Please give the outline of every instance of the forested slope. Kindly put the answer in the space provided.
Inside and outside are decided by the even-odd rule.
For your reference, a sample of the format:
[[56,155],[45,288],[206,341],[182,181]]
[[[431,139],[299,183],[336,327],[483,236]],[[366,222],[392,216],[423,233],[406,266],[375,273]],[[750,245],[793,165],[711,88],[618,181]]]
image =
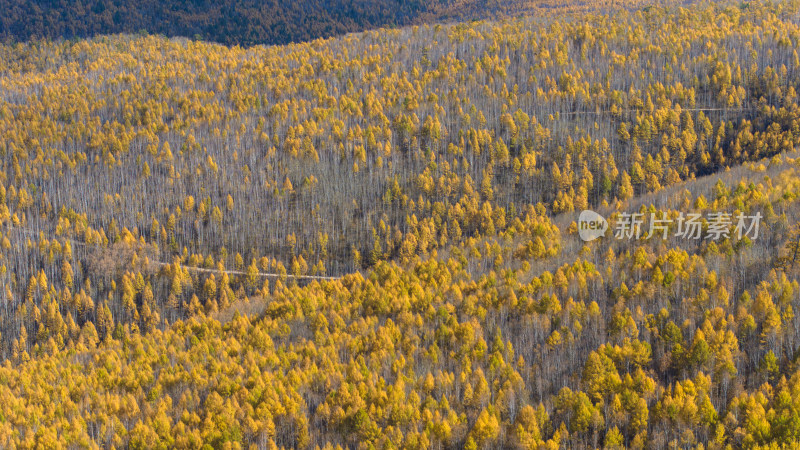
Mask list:
[[[797,2],[754,2],[586,14],[581,21],[533,18],[372,31],[304,44],[243,48],[151,36],[116,35],[72,42],[32,42],[0,46],[0,298],[3,365],[0,373],[0,446],[100,445],[121,447],[284,446],[491,448],[502,446],[638,447],[795,445],[800,433],[800,375],[797,370],[798,220],[800,119]],[[732,231],[718,239],[685,239],[673,221],[667,239],[615,239],[612,235],[625,213],[678,215],[728,213]],[[611,219],[607,237],[586,244],[577,236],[577,213],[590,206]],[[739,214],[762,217],[760,236],[739,236],[732,228]]]
[[651,3],[646,1],[595,0],[587,1],[565,0],[513,0],[509,1],[463,0],[358,0],[354,1],[288,0],[257,1],[253,0],[193,1],[161,0],[116,1],[112,0],[63,1],[45,0],[0,0],[0,41],[11,39],[23,41],[33,38],[76,38],[115,33],[148,33],[195,38],[232,45],[277,44],[310,40],[381,27],[392,27],[446,20],[480,19],[522,14],[538,15],[544,13],[595,10],[613,10]]

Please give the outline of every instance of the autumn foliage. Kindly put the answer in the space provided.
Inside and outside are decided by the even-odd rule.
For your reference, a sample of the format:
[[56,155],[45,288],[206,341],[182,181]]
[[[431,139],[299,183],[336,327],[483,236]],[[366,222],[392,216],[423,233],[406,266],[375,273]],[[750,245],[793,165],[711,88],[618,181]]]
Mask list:
[[[798,1],[648,7],[565,17],[545,16],[379,30],[293,45],[243,48],[147,35],[121,35],[0,45],[0,447],[263,448],[747,448],[795,446],[800,438],[800,319],[794,313],[800,297],[800,153]],[[682,214],[760,214],[761,235],[692,240],[677,236],[674,221],[665,238],[579,240],[575,220],[585,207],[607,216],[613,231],[624,212],[675,219]]]

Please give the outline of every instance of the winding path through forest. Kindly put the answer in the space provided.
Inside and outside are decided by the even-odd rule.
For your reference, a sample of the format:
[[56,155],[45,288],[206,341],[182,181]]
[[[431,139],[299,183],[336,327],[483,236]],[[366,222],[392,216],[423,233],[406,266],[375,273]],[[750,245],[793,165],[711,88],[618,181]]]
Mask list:
[[[264,272],[257,272],[255,275],[262,278],[280,278],[284,277],[288,279],[307,280],[318,280],[329,281],[338,279],[341,277],[334,276],[312,275],[302,275],[284,274]],[[205,273],[249,276],[250,274],[246,272],[238,270],[223,270],[206,268],[191,266],[181,266],[190,271]],[[11,227],[7,226],[5,230],[11,230],[20,232],[20,233],[39,238],[40,234],[31,230],[20,227]],[[91,245],[73,239],[62,237],[57,238],[68,242],[74,246],[88,247]],[[172,264],[164,261],[154,260],[148,260],[148,262],[159,267],[165,267]]]

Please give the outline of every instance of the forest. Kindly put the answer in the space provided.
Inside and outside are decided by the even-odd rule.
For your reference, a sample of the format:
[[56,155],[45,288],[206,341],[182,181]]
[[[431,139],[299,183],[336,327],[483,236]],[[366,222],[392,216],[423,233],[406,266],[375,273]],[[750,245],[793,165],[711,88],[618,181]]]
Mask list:
[[[379,29],[284,45],[230,45],[145,33],[105,34],[83,39],[40,39],[0,43],[0,448],[403,448],[436,449],[547,448],[797,448],[800,436],[800,291],[800,0],[754,0],[559,10],[551,13]],[[609,220],[606,236],[587,243],[579,237],[579,213],[590,208]],[[645,217],[642,236],[614,237],[632,212]],[[736,233],[739,216],[760,217],[759,233]],[[689,239],[682,227],[685,216],[700,217],[699,239]],[[669,222],[662,236],[647,235],[657,217]],[[722,230],[712,218],[732,219]]]
[[[571,12],[593,10],[609,10],[647,4],[644,0],[418,0],[272,0],[268,1],[248,0],[138,0],[134,1],[102,0],[69,1],[63,0],[0,0],[0,41],[26,41],[32,38],[75,39],[115,33],[161,34],[170,37],[179,36],[231,45],[281,44],[325,38],[346,33],[384,27],[394,27],[446,21],[457,21],[559,12]],[[663,0],[670,4],[677,4],[680,0]]]

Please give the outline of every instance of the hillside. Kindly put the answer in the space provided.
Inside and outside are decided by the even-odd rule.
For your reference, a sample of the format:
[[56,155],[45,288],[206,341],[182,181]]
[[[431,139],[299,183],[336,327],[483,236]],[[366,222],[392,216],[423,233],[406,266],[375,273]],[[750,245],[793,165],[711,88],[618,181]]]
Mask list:
[[0,41],[26,41],[33,38],[82,38],[105,34],[140,32],[201,39],[230,45],[279,44],[311,40],[382,27],[393,27],[447,20],[479,19],[524,14],[536,15],[558,11],[609,10],[648,4],[640,0],[623,2],[616,0],[579,1],[573,0],[515,0],[511,1],[459,0],[403,1],[399,0],[313,1],[272,0],[268,2],[249,0],[134,1],[92,0],[78,2],[39,0],[0,0]]
[[[202,312],[164,329],[144,334],[129,325],[104,333],[91,325],[64,331],[65,347],[57,334],[29,356],[21,346],[0,370],[0,397],[4,405],[0,439],[26,446],[51,446],[58,442],[139,448],[221,446],[226,442],[259,448],[359,447],[365,445],[422,448],[560,447],[659,448],[705,443],[712,448],[797,444],[796,418],[800,371],[797,365],[798,323],[793,313],[799,287],[797,269],[775,270],[776,257],[787,254],[788,223],[800,219],[800,154],[796,153],[674,186],[651,205],[666,213],[729,210],[734,204],[746,212],[765,212],[765,239],[697,243],[680,239],[630,243],[607,240],[588,246],[575,245],[568,226],[561,230],[569,242],[558,256],[531,263],[517,259],[519,236],[548,219],[533,219],[502,234],[448,249],[447,257],[432,255],[403,266],[382,262],[369,272],[300,287],[276,283],[258,296],[244,296],[222,311]],[[622,205],[635,211],[637,200]],[[35,432],[26,424],[43,423]]]
[[[800,75],[798,3],[765,1],[574,13],[582,18],[548,16],[376,30],[285,46],[230,46],[138,33],[0,45],[0,447],[261,448],[558,448],[795,447],[800,440],[800,320],[794,312],[800,299]],[[579,214],[589,207],[609,220],[606,236],[589,242],[580,239]],[[642,213],[642,235],[616,237],[635,213]],[[658,218],[668,223],[663,233],[646,238]],[[758,231],[739,227],[757,216]],[[685,227],[696,213],[697,237]]]

